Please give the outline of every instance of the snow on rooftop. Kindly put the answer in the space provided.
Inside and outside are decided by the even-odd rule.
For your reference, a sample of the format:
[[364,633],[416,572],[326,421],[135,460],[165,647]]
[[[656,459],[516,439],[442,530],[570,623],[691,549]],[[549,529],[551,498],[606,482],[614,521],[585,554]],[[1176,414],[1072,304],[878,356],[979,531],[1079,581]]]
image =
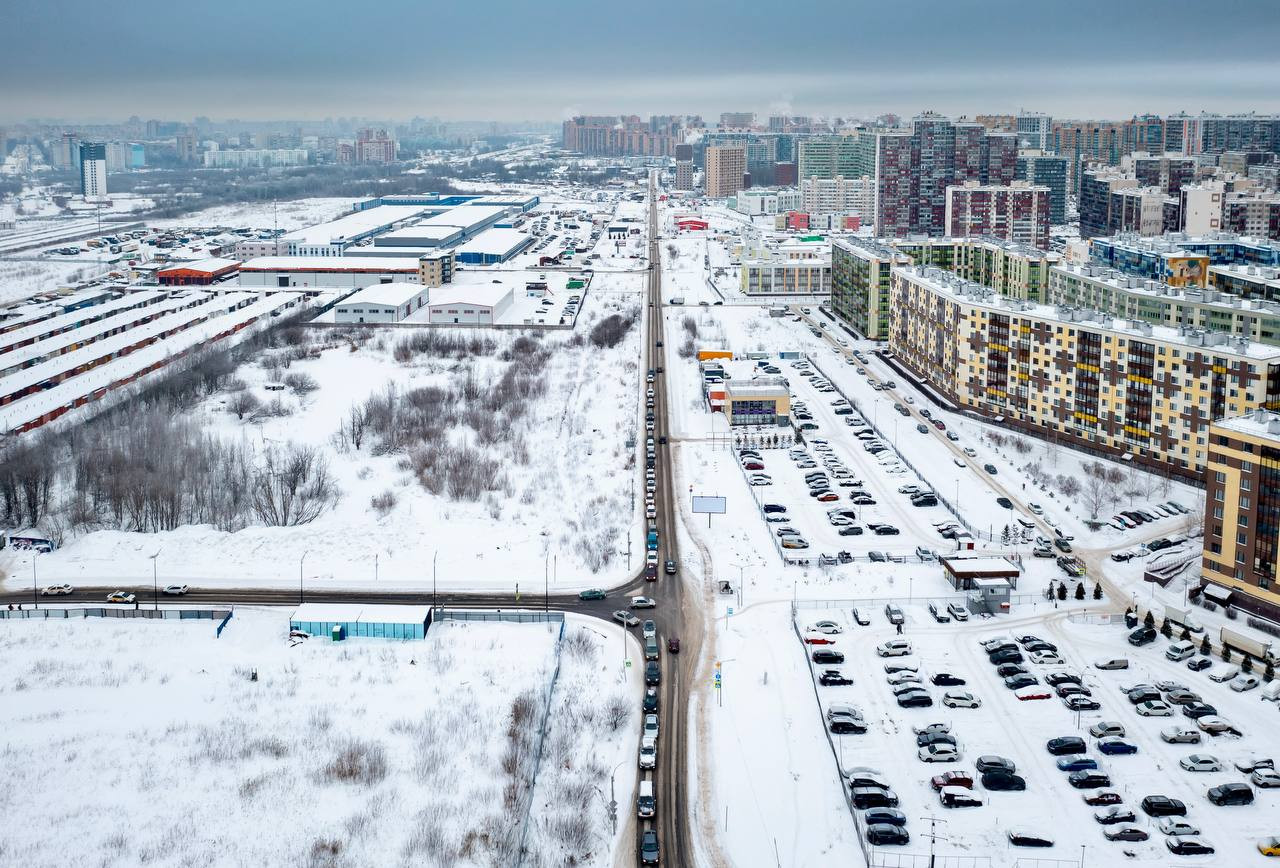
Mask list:
[[368,271],[372,272],[403,271],[418,272],[418,259],[414,257],[370,256],[343,256],[339,257],[317,256],[267,256],[248,260],[241,267],[241,271],[259,272],[264,271]]
[[1218,420],[1214,423],[1217,427],[1243,434],[1274,439],[1280,442],[1280,414],[1259,408],[1245,415]]
[[433,209],[427,206],[417,205],[408,206],[383,205],[346,215],[335,220],[287,233],[281,238],[284,242],[302,245],[323,245],[339,239],[350,240],[359,238],[402,221],[410,219]]
[[171,263],[160,269],[161,273],[172,270],[185,270],[202,272],[213,274],[231,268],[238,268],[241,264],[239,260],[224,258],[211,257],[196,261]]
[[436,214],[417,224],[419,226],[437,226],[456,227],[468,231],[485,222],[504,215],[510,210],[510,206],[482,205],[459,205],[443,213]]
[[529,241],[530,236],[519,230],[508,228],[493,228],[485,231],[474,238],[455,248],[455,253],[477,253],[504,256],[513,253]]
[[142,292],[129,294],[124,297],[42,320],[31,325],[11,330],[0,336],[0,344],[9,346],[42,337],[55,330],[84,321],[88,317],[98,314],[109,315],[113,313],[148,304],[165,293],[158,291],[148,290]]
[[397,307],[407,303],[427,290],[426,286],[420,283],[394,282],[383,284],[375,284],[362,288],[340,302],[337,306],[343,308],[358,304],[371,304]]
[[494,307],[513,291],[508,285],[488,283],[484,284],[464,283],[462,284],[446,285],[433,290],[429,298],[429,306],[433,308],[461,304],[470,304],[480,306]]

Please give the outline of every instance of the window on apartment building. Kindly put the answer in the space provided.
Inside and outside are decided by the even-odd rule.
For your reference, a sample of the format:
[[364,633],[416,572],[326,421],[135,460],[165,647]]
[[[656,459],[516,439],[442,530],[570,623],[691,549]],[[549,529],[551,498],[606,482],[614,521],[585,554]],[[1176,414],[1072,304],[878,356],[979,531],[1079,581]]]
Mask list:
[[1242,510],[1247,510],[1251,509],[1251,497],[1247,496],[1241,496],[1239,499],[1239,508]]
[[1241,478],[1239,483],[1241,490],[1247,491],[1251,490],[1251,480],[1247,478]]
[[1210,551],[1215,554],[1221,554],[1221,543],[1214,542],[1210,544]]
[[1216,505],[1213,510],[1213,517],[1219,520],[1223,518],[1223,507],[1220,505]]
[[1219,483],[1225,483],[1226,479],[1226,474],[1220,470],[1215,473],[1215,481]]
[[1241,471],[1245,473],[1251,472],[1253,469],[1253,463],[1250,461],[1241,461]]

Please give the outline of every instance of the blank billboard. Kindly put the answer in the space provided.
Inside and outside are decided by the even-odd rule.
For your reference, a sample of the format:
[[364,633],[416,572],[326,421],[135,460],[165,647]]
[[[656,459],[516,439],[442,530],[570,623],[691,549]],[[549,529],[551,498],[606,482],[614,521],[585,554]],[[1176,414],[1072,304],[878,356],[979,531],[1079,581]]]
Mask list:
[[722,514],[726,513],[726,498],[718,496],[692,496],[693,513]]

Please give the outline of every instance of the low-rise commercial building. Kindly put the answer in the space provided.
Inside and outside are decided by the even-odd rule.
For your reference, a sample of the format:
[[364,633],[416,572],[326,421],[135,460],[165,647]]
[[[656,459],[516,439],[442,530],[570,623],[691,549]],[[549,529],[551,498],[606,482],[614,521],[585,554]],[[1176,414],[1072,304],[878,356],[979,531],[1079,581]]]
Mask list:
[[724,412],[731,425],[744,425],[779,426],[788,424],[790,416],[790,390],[783,378],[762,377],[748,380],[730,380],[724,383]]
[[829,259],[791,259],[772,258],[768,259],[749,259],[742,262],[740,272],[740,284],[742,293],[752,296],[787,295],[821,296],[829,297],[831,293],[831,264]]
[[494,325],[513,304],[513,291],[509,286],[469,284],[452,286],[435,292],[428,306],[428,318],[430,323],[440,325],[450,324],[465,325]]
[[735,210],[748,216],[773,215],[798,208],[801,201],[800,192],[794,189],[752,189],[738,192],[733,199],[731,205]]
[[155,276],[161,285],[179,286],[184,285],[209,285],[233,277],[241,266],[241,261],[234,259],[211,258],[192,262],[179,263],[158,270]]
[[429,288],[419,283],[394,282],[382,284],[374,284],[361,289],[337,303],[334,308],[336,323],[392,323],[404,320],[427,303]]
[[281,256],[257,258],[240,264],[239,283],[241,287],[308,288],[358,288],[377,282],[389,283],[414,281],[418,279],[420,260],[416,257],[397,258],[393,257],[346,256],[340,257],[316,256]]
[[434,209],[427,206],[413,205],[384,205],[358,211],[328,222],[287,233],[280,238],[290,256],[342,256],[346,250],[364,240],[401,226]]
[[917,266],[893,269],[889,343],[896,358],[957,405],[999,419],[1003,424],[1165,470],[1172,468],[1197,476],[1207,464],[1209,423],[1224,416],[1242,414],[1260,406],[1280,406],[1280,349],[1218,332],[1129,321],[1095,311],[1040,305],[1006,297],[940,269]]

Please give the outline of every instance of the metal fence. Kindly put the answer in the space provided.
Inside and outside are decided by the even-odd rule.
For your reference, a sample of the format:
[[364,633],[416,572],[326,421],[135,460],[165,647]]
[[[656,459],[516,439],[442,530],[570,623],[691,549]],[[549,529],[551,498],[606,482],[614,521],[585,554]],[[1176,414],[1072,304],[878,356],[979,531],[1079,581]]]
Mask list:
[[522,623],[557,622],[562,625],[561,639],[563,635],[564,612],[557,611],[509,610],[493,609],[433,609],[432,621],[446,621],[444,620]]
[[1022,857],[1013,863],[1013,868],[1083,868],[1083,853],[1081,859],[1067,859],[1032,857]]
[[[843,609],[865,606],[877,606],[892,603],[897,605],[936,602],[940,603],[965,602],[970,598],[967,593],[945,594],[924,593],[920,594],[910,594],[906,597],[898,596],[882,596],[866,598],[839,598],[797,599],[792,602],[793,611],[801,609]],[[1010,605],[1037,605],[1051,602],[1041,593],[1012,593],[1009,598]]]
[[[561,656],[565,627],[563,613],[556,613],[560,615],[560,627],[555,648],[555,665],[543,699],[543,707],[536,747],[534,753],[533,766],[523,800],[524,804],[519,822],[520,830],[520,840],[517,852],[517,866],[522,866],[525,858],[531,811],[536,784],[542,761],[554,690],[557,683],[561,665]],[[544,621],[551,622],[549,617]]]
[[[806,355],[807,359],[819,373],[828,380],[837,393],[849,403],[859,415],[867,426],[871,428],[881,440],[890,445],[894,454],[903,464],[909,468],[923,481],[928,481],[928,476],[922,472],[909,460],[904,457],[896,445],[896,439],[887,437],[873,420],[873,416],[868,416],[855,398],[851,398],[831,377],[822,367],[816,358]],[[939,491],[934,488],[933,493],[939,503],[950,512],[958,523],[977,539],[995,540],[995,533],[983,532],[973,526],[963,516],[957,504],[954,504]]]
[[133,618],[171,620],[219,620],[224,621],[232,615],[231,610],[159,609],[138,609],[103,607],[75,608],[54,608],[44,607],[37,609],[5,610],[0,608],[0,619],[47,620],[82,618]]
[[[867,864],[873,868],[990,868],[992,863],[990,857],[962,855],[909,853],[897,851],[873,850]],[[1078,862],[1069,862],[1073,866],[1077,866]]]

